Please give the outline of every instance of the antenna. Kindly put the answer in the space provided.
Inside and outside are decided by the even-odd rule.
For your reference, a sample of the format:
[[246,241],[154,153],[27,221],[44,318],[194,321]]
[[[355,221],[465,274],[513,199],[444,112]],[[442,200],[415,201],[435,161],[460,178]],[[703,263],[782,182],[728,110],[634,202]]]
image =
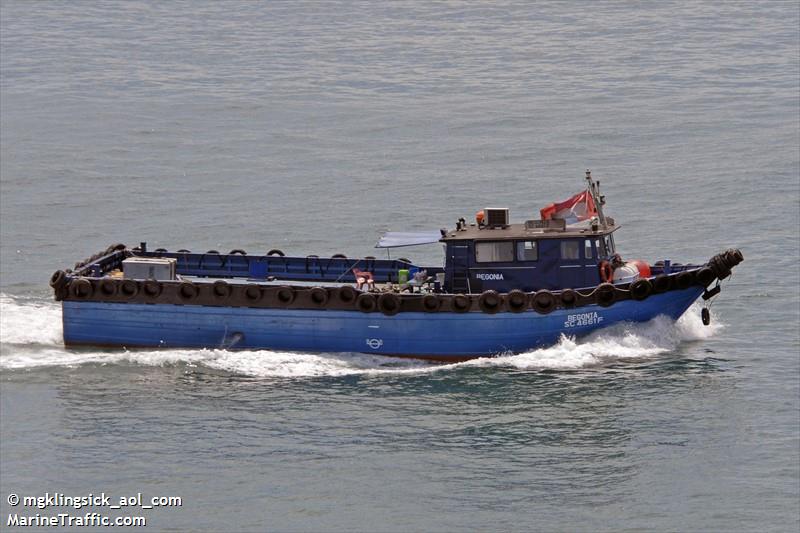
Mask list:
[[600,221],[604,227],[606,224],[606,220],[602,208],[604,204],[604,197],[600,195],[599,187],[600,185],[599,180],[596,182],[592,179],[591,172],[588,168],[586,171],[586,178],[588,185],[588,191],[591,195],[594,201],[595,207],[597,209]]

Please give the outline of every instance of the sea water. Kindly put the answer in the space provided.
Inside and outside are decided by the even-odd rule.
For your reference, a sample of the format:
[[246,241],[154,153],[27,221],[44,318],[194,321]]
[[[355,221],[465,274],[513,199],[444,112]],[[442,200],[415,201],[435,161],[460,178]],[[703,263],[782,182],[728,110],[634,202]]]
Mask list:
[[[182,505],[127,513],[146,516],[149,530],[249,531],[612,530],[797,530],[800,520],[800,310],[797,230],[800,220],[800,15],[795,2],[542,3],[538,4],[134,3],[3,2],[0,7],[0,525],[13,513],[62,513],[9,504],[9,495],[86,494],[180,496]],[[591,168],[607,198],[606,212],[623,226],[614,236],[621,254],[630,259],[702,262],[728,247],[741,247],[745,257],[712,305],[712,326],[701,325],[698,304],[679,319],[616,326],[532,352],[446,365],[357,354],[310,354],[276,351],[68,349],[61,344],[61,312],[47,284],[50,274],[117,242],[196,251],[242,248],[255,255],[277,247],[292,255],[373,255],[381,231],[438,230],[489,205],[509,207],[514,221],[536,218],[539,208],[582,190],[584,169]],[[441,264],[440,246],[401,251],[416,263]]]

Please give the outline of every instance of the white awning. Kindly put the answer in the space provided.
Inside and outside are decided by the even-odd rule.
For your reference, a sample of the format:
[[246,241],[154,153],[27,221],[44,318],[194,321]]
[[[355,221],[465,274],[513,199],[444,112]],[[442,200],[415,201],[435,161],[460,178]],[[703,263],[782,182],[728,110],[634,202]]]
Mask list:
[[441,239],[442,235],[440,230],[430,230],[432,231],[412,232],[387,232],[383,235],[375,246],[377,248],[392,248],[436,243]]

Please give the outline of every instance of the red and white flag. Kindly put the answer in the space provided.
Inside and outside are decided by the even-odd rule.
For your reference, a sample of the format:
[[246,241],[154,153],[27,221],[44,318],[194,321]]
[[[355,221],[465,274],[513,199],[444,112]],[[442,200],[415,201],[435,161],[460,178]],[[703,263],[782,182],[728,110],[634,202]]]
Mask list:
[[541,220],[557,219],[561,219],[565,220],[567,224],[571,224],[589,219],[598,214],[596,208],[592,195],[588,191],[584,191],[573,196],[567,200],[557,203],[552,203],[540,210]]

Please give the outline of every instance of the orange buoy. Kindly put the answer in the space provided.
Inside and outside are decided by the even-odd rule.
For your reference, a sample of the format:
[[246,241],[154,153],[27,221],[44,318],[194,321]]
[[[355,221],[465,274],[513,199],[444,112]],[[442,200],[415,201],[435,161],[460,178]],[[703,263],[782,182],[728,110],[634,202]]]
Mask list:
[[479,226],[483,224],[485,217],[484,211],[483,210],[476,212],[476,222]]
[[627,263],[631,264],[636,267],[639,273],[640,277],[647,278],[651,276],[651,270],[649,265],[646,261],[640,260],[634,260]]

